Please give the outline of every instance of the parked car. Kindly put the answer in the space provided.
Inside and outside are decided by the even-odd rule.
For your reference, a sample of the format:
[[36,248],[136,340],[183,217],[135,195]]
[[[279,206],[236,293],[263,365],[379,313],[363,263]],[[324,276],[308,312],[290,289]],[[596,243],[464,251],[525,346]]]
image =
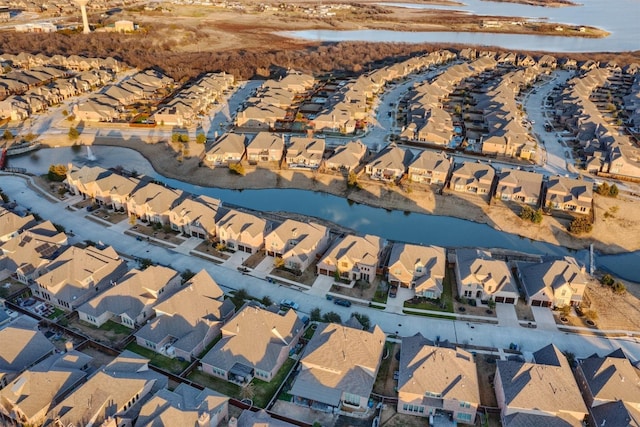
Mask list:
[[390,287],[389,292],[389,297],[391,298],[395,298],[397,295],[397,288],[395,287]]
[[284,309],[292,309],[297,310],[299,309],[299,305],[291,300],[287,299],[283,299],[280,303],[280,306]]
[[346,307],[350,307],[352,303],[348,300],[337,298],[334,299],[334,304],[335,304]]

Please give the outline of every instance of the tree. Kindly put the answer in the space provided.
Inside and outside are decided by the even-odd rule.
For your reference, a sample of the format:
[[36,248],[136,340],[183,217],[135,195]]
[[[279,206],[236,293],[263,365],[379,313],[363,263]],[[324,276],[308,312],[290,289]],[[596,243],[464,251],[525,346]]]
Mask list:
[[207,140],[206,135],[203,133],[198,133],[196,137],[196,142],[199,144],[205,144]]
[[195,273],[189,269],[187,269],[182,273],[181,274],[182,284],[186,283],[189,280],[196,275],[195,274]]
[[360,185],[358,181],[358,177],[357,175],[354,171],[350,171],[348,175],[347,183],[348,187],[353,188],[360,188]]
[[578,217],[571,221],[569,227],[569,231],[573,234],[583,234],[591,232],[593,227],[588,217]]
[[256,391],[255,389],[255,385],[251,382],[247,384],[240,390],[240,396],[241,400],[249,400],[253,401],[253,399],[255,396]]
[[607,286],[611,286],[613,285],[615,281],[613,277],[609,274],[605,274],[600,280],[600,283],[603,285]]
[[370,318],[366,314],[362,314],[355,312],[357,313],[353,313],[353,315],[359,322],[362,326],[363,326],[364,330],[369,330],[371,326]]
[[617,281],[612,285],[612,289],[614,293],[621,295],[626,293],[626,287],[622,282],[618,281]]
[[534,214],[532,219],[532,223],[533,222],[537,224],[541,223],[543,219],[543,213],[542,209],[537,209]]
[[596,310],[591,309],[586,311],[585,312],[584,314],[587,319],[588,319],[595,322],[598,318],[598,314]]
[[604,182],[598,186],[596,192],[601,195],[608,196],[609,194],[610,188],[608,184],[609,183]]
[[72,141],[74,141],[76,140],[80,137],[80,133],[77,128],[73,127],[70,127],[69,130],[68,134],[68,138]]
[[14,138],[14,136],[12,132],[10,130],[6,129],[3,134],[2,138],[5,140],[9,140]]
[[317,322],[321,320],[322,319],[321,314],[321,310],[319,307],[315,307],[317,308],[312,309],[310,313],[310,320],[313,321]]
[[280,268],[284,267],[285,263],[283,258],[279,256],[278,256],[274,258],[274,267],[276,268]]
[[273,305],[273,300],[267,295],[265,295],[260,301],[264,306],[268,307],[272,305]]
[[609,192],[609,196],[614,198],[618,196],[619,192],[619,190],[616,184],[614,184],[610,187]]
[[241,163],[237,162],[239,163],[233,163],[229,165],[229,168],[230,172],[234,173],[241,176],[244,176],[246,172],[245,171],[244,167]]
[[52,164],[49,168],[47,176],[50,181],[57,182],[61,182],[66,179],[67,169],[66,165],[58,164]]
[[137,217],[133,214],[130,214],[129,217],[129,224],[133,226],[134,225],[135,225],[137,221]]
[[342,323],[342,319],[341,319],[340,315],[332,311],[331,312],[325,313],[322,318],[323,321],[327,323]]

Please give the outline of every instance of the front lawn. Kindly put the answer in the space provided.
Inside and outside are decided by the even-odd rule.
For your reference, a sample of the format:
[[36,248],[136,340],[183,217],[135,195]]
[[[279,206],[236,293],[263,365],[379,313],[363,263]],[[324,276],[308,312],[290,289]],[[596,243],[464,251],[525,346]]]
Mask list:
[[431,300],[421,297],[414,297],[413,299],[407,300],[404,304],[404,308],[410,308],[453,313],[453,298],[454,274],[452,270],[447,268],[443,282],[443,291],[439,302],[436,300]]
[[125,348],[150,360],[151,364],[174,374],[179,374],[186,369],[189,364],[187,361],[182,362],[175,358],[173,359],[159,354],[154,351],[141,346],[134,342],[132,342]]

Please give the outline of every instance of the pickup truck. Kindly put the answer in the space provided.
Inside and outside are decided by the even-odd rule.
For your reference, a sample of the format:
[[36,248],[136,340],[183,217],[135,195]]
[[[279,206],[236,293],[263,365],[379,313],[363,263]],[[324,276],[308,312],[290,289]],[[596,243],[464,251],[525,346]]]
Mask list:
[[299,305],[291,300],[287,299],[283,299],[280,303],[280,306],[285,309],[290,309],[297,310],[299,309]]

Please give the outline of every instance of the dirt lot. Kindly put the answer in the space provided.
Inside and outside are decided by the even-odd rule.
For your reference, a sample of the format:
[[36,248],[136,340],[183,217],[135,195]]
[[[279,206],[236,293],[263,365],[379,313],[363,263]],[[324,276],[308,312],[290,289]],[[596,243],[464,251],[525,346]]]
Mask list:
[[366,300],[371,301],[374,297],[380,283],[380,278],[376,277],[371,284],[365,281],[357,281],[353,288],[349,288],[345,286],[336,285],[332,285],[331,289],[330,291],[342,295]]
[[225,260],[231,256],[227,253],[219,251],[213,247],[211,242],[205,241],[198,245],[195,249],[197,251],[209,254],[216,257]]
[[396,343],[391,343],[387,342],[385,348],[385,352],[388,351],[388,355],[382,362],[375,382],[373,392],[381,395],[393,397],[397,395],[395,389],[397,385],[397,381],[393,377],[394,372],[399,370],[399,362],[395,356],[400,350],[400,344]]
[[496,370],[496,363],[490,363],[489,360],[496,360],[497,357],[479,354],[473,359],[475,359],[479,382],[480,398],[481,406],[497,407],[497,403],[494,389],[493,388],[493,381]]

